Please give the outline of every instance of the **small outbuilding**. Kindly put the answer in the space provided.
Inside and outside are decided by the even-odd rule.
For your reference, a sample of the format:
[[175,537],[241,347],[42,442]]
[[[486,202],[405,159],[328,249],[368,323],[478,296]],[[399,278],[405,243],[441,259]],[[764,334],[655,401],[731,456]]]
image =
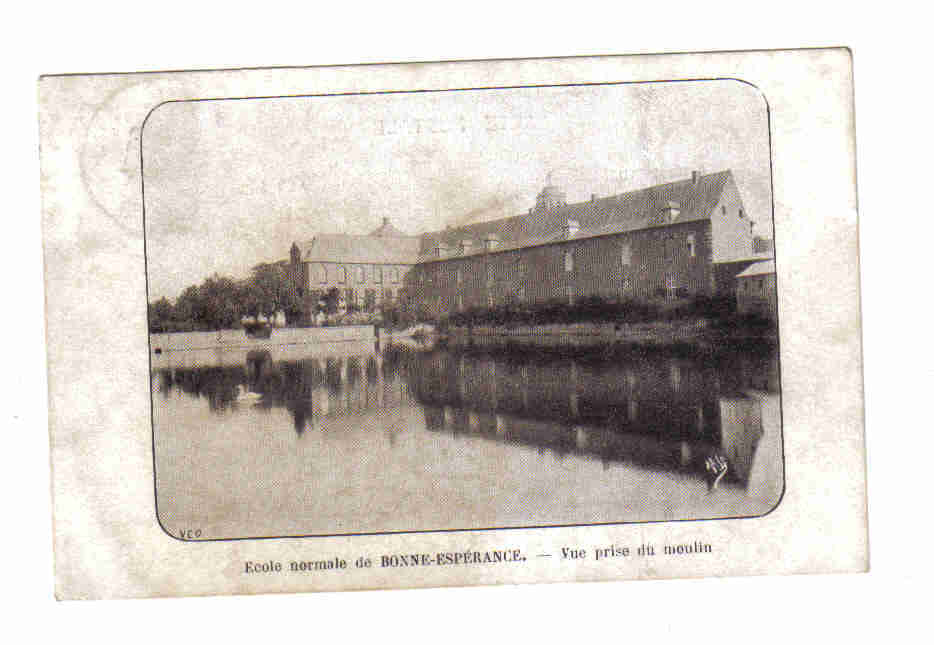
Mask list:
[[737,311],[741,314],[757,314],[773,321],[777,321],[777,298],[775,264],[773,259],[753,264],[736,276],[736,291]]

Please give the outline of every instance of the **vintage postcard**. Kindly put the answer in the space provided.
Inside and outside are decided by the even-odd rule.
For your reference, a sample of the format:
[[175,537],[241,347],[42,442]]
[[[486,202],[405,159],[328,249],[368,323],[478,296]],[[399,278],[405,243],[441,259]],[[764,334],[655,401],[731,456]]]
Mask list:
[[243,593],[867,570],[867,544],[851,59],[843,49],[43,77],[39,84],[57,596],[64,599]]

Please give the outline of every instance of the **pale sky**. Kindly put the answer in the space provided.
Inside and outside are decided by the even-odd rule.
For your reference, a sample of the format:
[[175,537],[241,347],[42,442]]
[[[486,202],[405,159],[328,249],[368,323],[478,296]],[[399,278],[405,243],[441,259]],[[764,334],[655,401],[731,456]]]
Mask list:
[[143,169],[150,299],[177,297],[184,288],[216,272],[236,278],[245,277],[253,264],[287,258],[292,241],[310,240],[316,233],[364,234],[377,227],[384,216],[405,233],[415,234],[461,223],[511,216],[529,210],[549,173],[571,203],[688,177],[694,168],[708,174],[731,168],[756,231],[771,237],[771,198],[766,103],[754,87],[735,81],[700,81],[598,86],[189,102],[164,104],[152,113],[143,130]]

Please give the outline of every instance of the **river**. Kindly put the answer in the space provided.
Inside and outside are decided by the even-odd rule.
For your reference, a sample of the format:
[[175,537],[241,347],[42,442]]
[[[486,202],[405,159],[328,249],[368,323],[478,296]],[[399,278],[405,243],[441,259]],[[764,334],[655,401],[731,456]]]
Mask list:
[[[378,346],[375,342],[336,342],[257,349],[220,347],[213,349],[161,352],[151,362],[157,509],[162,526],[173,535],[207,539],[346,534],[568,525],[759,516],[771,510],[780,500],[783,480],[777,350],[760,346],[730,351],[619,350],[570,356],[552,352]],[[721,459],[728,467],[715,486],[709,460]]]

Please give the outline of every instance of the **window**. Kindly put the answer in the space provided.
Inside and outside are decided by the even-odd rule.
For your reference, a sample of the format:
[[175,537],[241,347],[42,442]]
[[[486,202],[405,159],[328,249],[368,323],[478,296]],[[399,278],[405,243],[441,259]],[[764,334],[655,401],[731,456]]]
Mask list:
[[667,299],[671,300],[676,298],[677,294],[677,284],[675,278],[670,275],[666,277],[666,281],[665,292]]
[[365,282],[366,276],[366,272],[364,267],[361,266],[357,268],[357,280],[360,284],[361,283]]
[[688,249],[689,251],[690,257],[696,257],[696,240],[694,234],[689,234],[687,238]]
[[487,267],[487,279],[488,283],[493,283],[495,279],[495,268],[493,264],[489,264]]
[[394,283],[398,283],[399,281],[399,271],[398,267],[394,267],[392,270],[392,282]]
[[462,268],[458,267],[456,271],[456,282],[459,286],[462,283],[463,279],[463,272]]
[[340,266],[337,271],[338,281],[340,283],[346,283],[346,267]]
[[383,267],[374,267],[374,282],[381,284],[383,281]]
[[315,264],[314,267],[314,272],[315,280],[320,283],[327,283],[327,272],[326,265],[322,264]]
[[574,269],[574,263],[573,254],[569,251],[564,254],[564,263],[566,272],[572,272]]
[[620,252],[621,262],[622,266],[630,266],[632,259],[632,253],[631,244],[627,242],[622,244]]

